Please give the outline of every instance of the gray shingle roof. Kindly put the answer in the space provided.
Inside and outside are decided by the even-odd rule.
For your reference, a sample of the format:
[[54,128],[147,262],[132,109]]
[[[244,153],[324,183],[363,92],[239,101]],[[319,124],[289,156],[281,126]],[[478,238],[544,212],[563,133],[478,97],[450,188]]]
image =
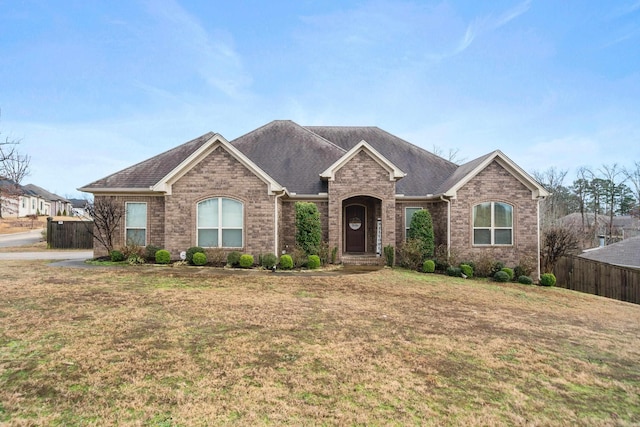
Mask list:
[[404,178],[399,180],[396,185],[396,193],[408,196],[425,196],[429,194],[436,194],[439,187],[458,167],[458,166],[436,155],[418,147],[377,127],[322,126],[306,126],[307,129],[341,147],[347,151],[363,140],[408,175]]
[[143,189],[147,189],[157,183],[183,161],[196,151],[208,140],[215,134],[210,132],[158,155],[115,173],[86,185],[82,187],[82,190],[103,189],[133,189],[138,188]]
[[616,265],[629,266],[640,268],[640,236],[635,236],[610,245],[585,252],[579,255],[580,257],[597,261],[604,262]]
[[26,189],[48,201],[61,201],[66,203],[70,201],[67,199],[54,193],[52,193],[40,187],[33,184],[28,184],[22,187]]

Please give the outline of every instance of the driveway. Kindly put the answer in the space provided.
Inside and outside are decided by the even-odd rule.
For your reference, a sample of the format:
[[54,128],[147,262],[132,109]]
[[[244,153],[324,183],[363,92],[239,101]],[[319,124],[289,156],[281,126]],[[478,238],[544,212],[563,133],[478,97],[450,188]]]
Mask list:
[[28,245],[40,242],[42,239],[42,233],[43,229],[35,229],[26,232],[10,234],[0,234],[0,248],[5,247],[12,247]]
[[93,258],[93,251],[65,251],[47,250],[49,251],[35,252],[14,252],[0,253],[0,260],[84,260]]

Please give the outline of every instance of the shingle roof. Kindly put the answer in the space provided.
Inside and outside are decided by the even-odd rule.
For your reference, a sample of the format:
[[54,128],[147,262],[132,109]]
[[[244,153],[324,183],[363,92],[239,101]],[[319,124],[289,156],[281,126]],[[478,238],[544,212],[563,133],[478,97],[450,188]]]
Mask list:
[[580,257],[621,266],[631,266],[640,268],[640,236],[635,236],[610,245],[585,252],[579,255]]
[[321,136],[348,151],[361,141],[364,140],[395,165],[407,174],[405,178],[399,180],[396,185],[396,193],[408,196],[425,196],[429,194],[436,194],[442,182],[456,170],[458,166],[436,155],[414,145],[377,127],[322,126],[309,126],[305,128]]
[[453,187],[462,180],[488,158],[494,154],[492,152],[457,167],[457,169],[443,181],[440,185],[434,192],[434,194],[440,194],[444,193]]
[[269,123],[255,130],[232,141],[231,144],[248,157],[287,190],[299,194],[316,194],[327,191],[327,184],[321,180],[319,174],[346,153],[344,149],[297,124],[288,120],[277,120]]
[[81,187],[81,191],[87,191],[105,189],[147,189],[157,183],[183,161],[196,151],[208,140],[214,135],[211,131],[201,136],[137,164]]
[[52,193],[40,187],[33,184],[28,184],[22,187],[26,189],[48,201],[55,201],[70,202],[67,199],[54,193]]

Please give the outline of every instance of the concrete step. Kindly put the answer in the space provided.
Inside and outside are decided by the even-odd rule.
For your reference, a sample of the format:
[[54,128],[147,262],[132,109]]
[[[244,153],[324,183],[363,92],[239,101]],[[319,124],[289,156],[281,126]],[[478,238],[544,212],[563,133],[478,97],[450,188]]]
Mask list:
[[384,258],[375,255],[365,254],[344,254],[342,257],[342,261],[343,265],[355,265],[376,266],[380,266],[384,265]]

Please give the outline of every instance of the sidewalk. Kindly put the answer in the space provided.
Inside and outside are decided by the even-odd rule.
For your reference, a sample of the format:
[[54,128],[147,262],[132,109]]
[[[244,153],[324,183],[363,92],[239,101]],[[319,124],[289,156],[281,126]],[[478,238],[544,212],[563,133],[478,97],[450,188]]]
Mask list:
[[12,252],[0,253],[0,260],[80,260],[84,260],[93,258],[93,251],[64,251],[48,250],[50,251],[32,252]]

